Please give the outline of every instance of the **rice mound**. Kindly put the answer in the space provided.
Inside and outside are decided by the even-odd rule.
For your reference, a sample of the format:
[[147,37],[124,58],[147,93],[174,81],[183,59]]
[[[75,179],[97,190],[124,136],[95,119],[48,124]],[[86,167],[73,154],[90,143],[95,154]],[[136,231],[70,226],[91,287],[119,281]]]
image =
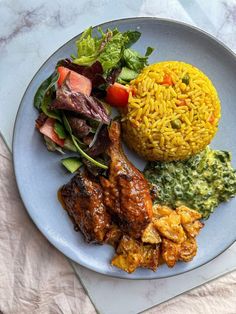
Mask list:
[[203,150],[211,141],[217,130],[220,117],[220,101],[215,88],[209,78],[201,71],[197,68],[187,63],[175,61],[167,61],[154,64],[145,68],[136,79],[130,83],[132,93],[130,93],[127,111],[122,113],[122,129],[123,137],[128,146],[144,159],[152,161],[154,160],[169,161],[186,159],[195,154]]

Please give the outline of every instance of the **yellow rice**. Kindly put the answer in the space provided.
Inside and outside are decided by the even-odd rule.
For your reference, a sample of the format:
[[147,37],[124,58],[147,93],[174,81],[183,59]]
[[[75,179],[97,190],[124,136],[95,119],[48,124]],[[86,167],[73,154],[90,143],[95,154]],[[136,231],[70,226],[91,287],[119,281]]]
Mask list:
[[[185,159],[201,151],[209,144],[216,133],[220,116],[220,102],[215,88],[210,80],[205,74],[195,67],[187,63],[175,61],[168,61],[151,65],[145,68],[142,72],[131,84],[134,94],[130,93],[127,112],[123,114],[122,121],[123,136],[126,144],[141,156],[147,160],[159,160],[168,161]],[[174,85],[163,84],[164,76],[170,76]],[[187,84],[182,81],[186,74],[189,78],[189,83],[184,80]]]

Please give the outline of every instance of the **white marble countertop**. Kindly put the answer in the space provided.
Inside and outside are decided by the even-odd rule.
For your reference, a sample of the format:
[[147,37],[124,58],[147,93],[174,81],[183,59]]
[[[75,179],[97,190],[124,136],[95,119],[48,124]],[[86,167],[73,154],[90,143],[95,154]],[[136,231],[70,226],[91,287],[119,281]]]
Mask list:
[[[9,146],[11,145],[13,126],[20,100],[28,84],[38,69],[43,63],[56,49],[90,25],[94,26],[103,22],[126,17],[145,16],[151,16],[179,20],[199,27],[215,36],[236,52],[236,0],[219,1],[191,0],[122,0],[118,1],[112,0],[81,0],[77,1],[67,0],[56,0],[52,1],[40,0],[0,0],[0,71],[2,79],[0,86],[0,130]],[[89,307],[80,308],[80,312],[85,313]],[[169,312],[162,307],[161,314]],[[155,308],[149,313],[158,313]],[[195,307],[196,312],[200,313],[199,308]],[[65,313],[78,313],[74,312],[61,311]],[[223,307],[219,307],[222,311],[217,313],[223,313]],[[185,305],[187,309],[187,302],[185,298]],[[181,301],[178,308],[181,310]],[[174,314],[176,308],[172,307]],[[81,293],[82,299],[85,292]]]
[[[94,26],[103,22],[124,17],[145,16],[152,16],[179,20],[199,27],[214,35],[225,43],[236,52],[236,0],[217,1],[193,0],[123,0],[118,1],[110,0],[56,0],[52,1],[40,0],[0,0],[0,6],[0,72],[4,78],[4,84],[0,85],[1,105],[0,123],[2,132],[7,141],[11,141],[13,124],[20,100],[28,84],[40,66],[56,49],[90,25]],[[14,86],[14,93],[11,91]]]

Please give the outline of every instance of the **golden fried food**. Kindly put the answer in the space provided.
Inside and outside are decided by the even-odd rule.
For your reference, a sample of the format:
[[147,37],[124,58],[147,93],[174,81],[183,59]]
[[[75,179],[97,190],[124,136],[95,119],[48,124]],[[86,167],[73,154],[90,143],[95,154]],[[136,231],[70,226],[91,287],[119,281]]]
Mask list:
[[163,239],[161,246],[161,251],[162,257],[165,262],[168,266],[169,267],[173,267],[176,263],[178,261],[182,261],[187,262],[191,261],[196,254],[197,252],[197,244],[195,238],[190,238],[186,239],[183,243],[179,244],[175,243],[172,241],[167,239]]
[[186,224],[194,222],[194,221],[202,218],[202,217],[201,213],[200,213],[195,210],[189,208],[185,206],[181,206],[177,208],[176,207],[176,212],[181,218],[181,224]]
[[142,267],[151,269],[154,271],[157,269],[159,261],[160,250],[158,246],[149,245],[145,245],[138,241],[133,239],[128,236],[123,236],[118,246],[115,257],[112,259],[111,264],[126,271],[126,272],[131,273],[137,269],[135,268]]
[[154,219],[153,222],[154,225],[164,238],[165,237],[177,243],[181,243],[186,239],[186,235],[181,224],[181,220],[180,216],[177,213],[173,212],[170,215],[162,217],[158,219]]
[[160,250],[159,246],[145,245],[142,246],[143,249],[141,262],[139,266],[142,267],[150,269],[154,271],[156,270],[159,264],[159,260]]
[[[196,211],[183,206],[179,207],[176,211],[166,206],[158,205],[154,205],[153,212],[153,218],[151,223],[144,230],[141,238],[142,242],[139,240],[135,240],[128,236],[123,236],[117,248],[117,254],[112,261],[112,265],[120,268],[130,273],[136,270],[137,267],[145,267],[154,270],[164,262],[170,267],[173,267],[179,261],[187,262],[191,261],[197,252],[197,244],[195,238],[203,226],[203,224],[198,220],[202,215],[196,212]],[[183,221],[188,223],[183,223]]]
[[179,256],[180,248],[180,244],[174,243],[173,241],[164,238],[162,241],[161,248],[161,254],[163,259],[168,266],[169,267],[174,267],[174,266],[178,260]]
[[181,244],[179,252],[179,260],[182,261],[187,262],[191,261],[196,254],[197,252],[197,244],[195,238],[192,238],[190,237],[182,243]]
[[119,244],[116,253],[118,254],[114,256],[111,262],[112,265],[122,269],[128,273],[132,273],[138,267],[139,267],[143,258],[142,253],[142,248],[140,244],[135,240],[131,238],[128,236],[123,236]]
[[158,205],[156,204],[154,205],[153,206],[153,217],[156,218],[160,218],[164,216],[167,216],[174,212],[176,212],[170,208],[170,207],[162,205]]
[[199,233],[201,229],[204,225],[203,223],[198,220],[197,220],[192,223],[184,224],[183,225],[184,230],[186,231],[188,235],[192,237],[196,237]]
[[155,227],[153,223],[150,223],[146,228],[143,233],[142,236],[142,242],[147,243],[154,244],[158,244],[162,241],[159,233]]

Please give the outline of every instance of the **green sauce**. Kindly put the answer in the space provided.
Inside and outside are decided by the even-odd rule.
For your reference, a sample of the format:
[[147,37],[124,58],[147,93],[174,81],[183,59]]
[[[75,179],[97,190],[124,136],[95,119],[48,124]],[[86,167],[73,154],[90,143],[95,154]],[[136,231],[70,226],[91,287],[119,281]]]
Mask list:
[[204,151],[196,155],[185,161],[171,162],[151,162],[147,164],[144,173],[145,177],[157,188],[157,193],[155,201],[157,203],[168,205],[174,207],[182,205],[188,206],[201,212],[204,218],[208,218],[209,216],[220,203],[228,200],[236,195],[236,170],[233,169],[231,165],[231,153],[224,151],[212,150],[211,148],[207,147]]

